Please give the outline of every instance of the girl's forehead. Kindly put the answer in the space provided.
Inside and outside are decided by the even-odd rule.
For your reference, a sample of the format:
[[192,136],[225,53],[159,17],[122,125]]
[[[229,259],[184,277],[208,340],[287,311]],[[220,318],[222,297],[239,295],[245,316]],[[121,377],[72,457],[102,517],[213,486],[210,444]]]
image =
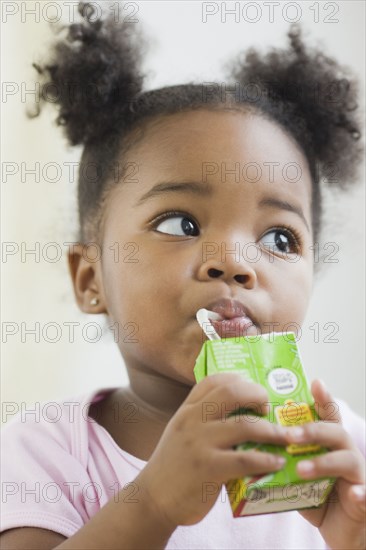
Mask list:
[[296,143],[279,125],[257,114],[234,111],[196,111],[163,117],[143,129],[138,145],[132,148],[124,160],[134,165],[133,178],[115,189],[126,209],[130,208],[136,213],[157,205],[161,202],[175,197],[180,200],[185,198],[198,204],[233,211],[245,207],[255,207],[264,201],[282,201],[303,212],[310,226],[311,190],[311,179],[306,160]]
[[306,158],[293,138],[278,124],[256,113],[251,112],[198,110],[166,116],[146,126],[141,134],[142,138],[129,151],[124,160],[134,164],[139,185],[137,191],[146,192],[150,186],[162,181],[195,181],[203,184],[238,183],[252,185],[252,191],[261,184],[271,184],[273,191],[284,186],[286,190],[296,191],[301,185],[301,194],[311,195],[311,176]]
[[204,163],[211,162],[257,163],[263,166],[278,162],[284,167],[290,163],[298,164],[303,172],[308,171],[308,163],[296,140],[278,124],[255,111],[229,110],[207,110],[201,109],[156,118],[145,124],[140,140],[130,150],[128,154],[129,160],[134,160],[153,166],[158,163],[166,168],[175,168],[181,163],[187,165],[188,160],[191,168],[200,169]]

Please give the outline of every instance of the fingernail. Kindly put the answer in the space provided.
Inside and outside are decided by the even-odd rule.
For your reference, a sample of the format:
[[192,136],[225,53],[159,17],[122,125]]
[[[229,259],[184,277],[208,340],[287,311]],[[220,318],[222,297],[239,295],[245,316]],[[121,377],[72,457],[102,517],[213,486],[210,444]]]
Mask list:
[[276,456],[276,466],[280,468],[281,467],[283,467],[286,462],[286,459],[284,457],[280,456]]
[[355,496],[357,500],[362,501],[364,501],[366,494],[366,490],[365,486],[359,485],[358,486],[354,486],[352,489]]
[[305,475],[311,474],[314,470],[314,466],[313,462],[306,460],[302,461],[297,464],[297,469],[300,474]]
[[313,473],[314,469],[314,464],[309,460],[303,460],[297,464],[297,469],[300,475],[309,475]]
[[303,439],[304,435],[304,429],[300,427],[292,427],[287,430],[287,434],[291,440],[296,441],[300,441]]
[[319,382],[323,392],[327,397],[330,397],[330,393],[325,383],[322,379],[318,379]]

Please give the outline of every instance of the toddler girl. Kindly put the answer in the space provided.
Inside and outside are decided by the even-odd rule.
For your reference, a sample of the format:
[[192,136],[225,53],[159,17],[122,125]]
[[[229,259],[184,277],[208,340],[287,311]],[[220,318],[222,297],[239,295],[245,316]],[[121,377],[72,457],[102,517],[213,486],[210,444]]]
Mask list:
[[[77,302],[84,313],[104,314],[119,333],[118,344],[129,374],[129,387],[106,388],[59,404],[62,412],[57,422],[22,422],[19,414],[3,428],[3,465],[2,548],[82,549],[200,548],[335,548],[360,549],[365,547],[365,473],[362,453],[364,422],[344,404],[334,400],[320,380],[311,385],[321,420],[298,429],[278,426],[262,418],[253,423],[227,415],[238,407],[259,407],[266,413],[266,389],[232,373],[211,376],[196,384],[193,369],[204,339],[195,314],[202,307],[220,314],[223,320],[216,325],[222,337],[285,331],[289,324],[302,324],[311,295],[314,267],[312,247],[320,231],[321,199],[319,184],[329,165],[336,163],[340,183],[351,180],[360,152],[354,88],[334,61],[305,47],[298,28],[290,29],[290,48],[260,56],[253,50],[234,64],[227,84],[237,83],[239,94],[225,94],[221,86],[188,84],[144,92],[140,65],[142,49],[129,26],[109,19],[94,21],[90,10],[80,4],[83,23],[69,25],[67,38],[57,41],[50,61],[36,67],[43,80],[44,97],[59,104],[58,123],[64,126],[71,145],[83,144],[78,191],[80,223],[79,242],[69,252],[69,265]],[[270,453],[234,450],[245,440],[279,444],[316,442],[330,449],[327,454],[299,463],[298,474],[305,480],[332,477],[338,478],[328,502],[318,508],[234,519],[224,482],[249,474],[254,476],[282,469],[285,464]],[[92,243],[100,248],[101,256],[96,262],[85,251]],[[203,413],[205,403],[217,404],[217,412],[205,420]],[[133,245],[127,259],[125,245]]]

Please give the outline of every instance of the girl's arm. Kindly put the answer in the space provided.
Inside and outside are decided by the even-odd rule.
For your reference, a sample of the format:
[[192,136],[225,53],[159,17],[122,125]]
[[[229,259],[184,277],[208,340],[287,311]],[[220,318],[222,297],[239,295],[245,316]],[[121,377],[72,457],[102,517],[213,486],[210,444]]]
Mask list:
[[1,550],[24,550],[32,548],[36,548],[39,550],[46,550],[55,548],[64,541],[66,537],[53,531],[41,528],[25,527],[20,528],[12,528],[1,533],[0,538],[0,546]]
[[73,536],[55,548],[62,550],[71,550],[100,549],[105,548],[112,549],[164,549],[170,537],[177,526],[169,523],[154,506],[154,502],[140,482],[138,476],[134,482],[139,487],[137,502],[128,502],[131,492],[129,486],[118,493],[116,500],[112,499],[82,528]]
[[[220,493],[208,494],[203,498],[203,487],[208,481],[219,487],[228,480],[248,475],[257,475],[277,471],[283,467],[283,461],[271,453],[252,450],[246,451],[237,451],[232,448],[245,441],[255,441],[283,445],[287,443],[287,429],[260,417],[256,423],[248,422],[246,417],[227,416],[228,413],[242,407],[260,408],[264,413],[268,413],[268,394],[262,386],[246,381],[240,373],[221,373],[206,377],[194,386],[186,399],[168,423],[149,461],[133,482],[138,488],[136,499],[132,500],[129,483],[111,500],[74,534],[57,546],[39,546],[32,540],[27,540],[27,545],[21,546],[21,539],[14,542],[12,548],[38,548],[56,548],[62,550],[146,549],[163,549],[178,526],[194,525],[203,519],[213,507]],[[215,405],[213,414],[205,414],[207,404]],[[13,537],[22,535],[14,531]]]
[[[107,548],[111,550],[116,549],[164,549],[171,535],[175,529],[154,507],[153,503],[137,477],[134,482],[139,486],[139,497],[136,503],[128,501],[131,492],[129,488],[123,489],[117,494],[116,499],[112,499],[74,535],[67,539],[58,533],[44,529],[30,528],[17,528],[6,531],[0,537],[0,546],[2,550],[27,550],[34,548],[41,550],[59,549],[64,550],[78,550]],[[124,494],[127,490],[128,494]]]

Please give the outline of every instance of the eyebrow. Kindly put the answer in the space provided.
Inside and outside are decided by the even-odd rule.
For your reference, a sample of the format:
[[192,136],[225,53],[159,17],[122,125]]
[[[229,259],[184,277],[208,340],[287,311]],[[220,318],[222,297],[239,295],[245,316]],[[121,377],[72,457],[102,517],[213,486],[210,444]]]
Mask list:
[[261,200],[258,205],[260,207],[271,207],[292,212],[298,215],[304,223],[310,233],[310,229],[308,223],[300,206],[296,206],[286,201],[272,197],[266,197]]
[[212,187],[207,183],[191,181],[185,182],[163,182],[156,185],[151,189],[143,195],[140,198],[134,206],[138,206],[146,202],[148,199],[172,192],[177,193],[189,193],[198,196],[203,196],[212,195],[213,191]]
[[[199,196],[208,196],[213,194],[213,187],[207,182],[187,181],[185,182],[163,182],[158,184],[141,196],[134,206],[139,206],[152,198],[163,195],[167,193],[187,193]],[[271,207],[292,212],[298,215],[304,223],[310,233],[309,226],[301,208],[283,200],[273,197],[267,197],[262,199],[261,199],[258,205],[260,207]]]

